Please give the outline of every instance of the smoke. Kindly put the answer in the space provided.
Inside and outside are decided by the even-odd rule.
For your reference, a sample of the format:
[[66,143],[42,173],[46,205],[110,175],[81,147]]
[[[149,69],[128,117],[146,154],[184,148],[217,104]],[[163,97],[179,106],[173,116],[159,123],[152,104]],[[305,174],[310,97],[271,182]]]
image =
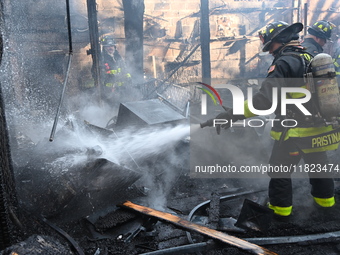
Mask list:
[[[40,159],[45,158],[44,168],[57,178],[63,175],[65,176],[74,174],[78,171],[88,162],[92,162],[98,158],[102,158],[121,166],[142,174],[142,178],[138,182],[138,187],[144,187],[148,195],[147,201],[153,208],[162,209],[166,207],[167,196],[171,190],[175,182],[187,167],[186,163],[189,157],[188,150],[188,143],[186,139],[189,135],[189,125],[166,126],[140,128],[139,130],[133,129],[125,129],[118,132],[114,132],[110,135],[99,135],[96,131],[88,127],[87,124],[81,123],[74,115],[70,115],[64,125],[56,131],[55,140],[51,143],[45,138],[41,141],[34,141],[38,144],[33,149],[34,155],[38,155]],[[103,114],[100,107],[90,106],[83,111],[94,121],[99,122]],[[105,187],[108,185],[108,178],[97,177],[98,186]],[[34,134],[34,128],[30,128],[29,132],[31,137],[38,137],[41,129],[35,129],[36,134]]]

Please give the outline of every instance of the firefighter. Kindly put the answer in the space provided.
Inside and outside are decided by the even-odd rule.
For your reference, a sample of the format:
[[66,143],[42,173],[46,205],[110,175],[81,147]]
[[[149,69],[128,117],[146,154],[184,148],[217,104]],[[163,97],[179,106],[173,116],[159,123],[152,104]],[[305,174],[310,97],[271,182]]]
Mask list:
[[[268,207],[274,210],[275,214],[281,216],[287,216],[291,215],[293,207],[292,200],[292,184],[291,175],[298,163],[303,157],[308,174],[311,186],[311,193],[317,205],[324,207],[331,207],[335,204],[334,193],[334,180],[325,171],[321,173],[313,173],[313,170],[308,171],[307,167],[319,164],[319,166],[328,167],[327,151],[337,149],[339,145],[337,139],[330,141],[326,144],[321,143],[317,145],[312,145],[312,139],[322,140],[325,135],[332,134],[340,131],[333,128],[333,126],[324,124],[322,120],[316,117],[315,106],[312,99],[303,105],[311,112],[313,117],[304,114],[294,105],[287,105],[286,116],[281,115],[281,106],[279,97],[278,107],[275,112],[276,116],[275,118],[281,121],[275,121],[271,131],[271,137],[275,140],[269,162],[270,166],[288,166],[289,172],[269,172],[270,179],[268,192],[269,200]],[[273,88],[277,88],[279,92],[282,87],[304,88],[306,85],[303,78],[312,57],[309,53],[304,50],[299,41],[299,33],[304,26],[300,23],[295,23],[291,25],[281,21],[268,24],[264,30],[259,32],[259,36],[263,44],[263,51],[268,52],[274,56],[274,60],[268,71],[267,76],[263,82],[259,91],[252,98],[252,103],[255,109],[263,110],[270,109],[273,103]],[[221,113],[216,117],[201,124],[201,127],[214,125],[214,119],[221,119],[228,120],[228,123],[223,125],[215,125],[219,134],[221,128],[229,128],[231,122],[255,116],[249,109],[247,99],[244,104],[245,110],[243,115],[233,115],[232,109],[224,107],[226,111]],[[306,94],[296,93],[289,93],[287,96],[291,98],[303,98]],[[295,120],[297,125],[281,125],[282,120],[290,120]]]
[[[337,46],[335,51],[333,55],[333,61],[335,68],[338,84],[340,87],[340,39],[338,39],[338,41],[336,45]],[[338,38],[340,37],[338,36],[337,36]]]
[[122,102],[123,98],[127,96],[128,90],[131,83],[131,75],[127,72],[125,64],[123,59],[119,53],[117,49],[116,43],[113,37],[109,36],[105,36],[101,39],[102,51],[101,61],[102,63],[102,80],[103,84],[102,95],[103,99],[105,99],[111,104],[115,101],[115,103]]
[[327,42],[327,40],[331,40],[331,37],[332,31],[335,26],[334,24],[328,21],[324,20],[316,21],[313,25],[308,27],[308,33],[305,37],[303,43],[302,41],[302,46],[305,47],[307,52],[314,56],[318,54],[323,52],[323,48],[324,46]]

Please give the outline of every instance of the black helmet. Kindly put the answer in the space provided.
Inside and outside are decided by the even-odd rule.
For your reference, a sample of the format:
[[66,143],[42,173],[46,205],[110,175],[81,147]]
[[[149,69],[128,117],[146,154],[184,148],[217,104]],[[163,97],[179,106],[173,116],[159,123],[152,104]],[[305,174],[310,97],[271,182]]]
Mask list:
[[264,52],[268,51],[272,42],[279,42],[286,43],[294,39],[298,39],[299,38],[298,34],[303,28],[303,27],[302,23],[295,23],[291,25],[287,23],[282,21],[277,21],[279,22],[274,22],[267,25],[264,30],[260,31],[259,32],[259,36],[263,44],[263,52]]
[[308,33],[315,36],[319,38],[324,38],[322,39],[330,40],[332,31],[332,29],[336,27],[335,26],[334,24],[325,20],[322,20],[315,22],[313,25],[308,27]]
[[101,41],[102,46],[115,46],[116,44],[116,43],[113,37],[111,36],[104,36],[101,40]]

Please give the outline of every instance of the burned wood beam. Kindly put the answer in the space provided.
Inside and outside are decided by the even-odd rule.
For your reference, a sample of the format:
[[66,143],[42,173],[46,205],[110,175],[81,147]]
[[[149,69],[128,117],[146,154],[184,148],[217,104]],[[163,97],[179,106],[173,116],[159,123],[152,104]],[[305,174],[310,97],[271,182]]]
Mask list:
[[179,227],[198,232],[199,233],[212,238],[247,251],[254,254],[263,255],[272,255],[277,254],[264,248],[260,246],[253,244],[241,239],[206,227],[190,222],[179,217],[171,214],[155,210],[154,209],[135,204],[129,201],[127,201],[120,206],[131,209],[146,215],[150,216],[155,217],[161,220],[164,220],[175,225]]

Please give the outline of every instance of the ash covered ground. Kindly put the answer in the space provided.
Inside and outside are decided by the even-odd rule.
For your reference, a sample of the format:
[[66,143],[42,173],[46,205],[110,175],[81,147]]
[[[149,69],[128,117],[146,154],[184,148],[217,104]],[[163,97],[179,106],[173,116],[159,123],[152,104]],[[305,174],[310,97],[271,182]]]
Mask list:
[[[271,143],[265,140],[267,130],[227,130],[217,137],[215,129],[200,129],[189,127],[188,119],[179,119],[169,123],[163,118],[160,125],[139,125],[135,129],[125,122],[119,127],[119,117],[112,119],[104,115],[101,108],[85,107],[83,111],[63,118],[52,142],[47,141],[51,123],[35,123],[30,118],[16,126],[15,142],[11,145],[19,207],[14,212],[18,219],[12,219],[12,245],[0,254],[9,254],[13,252],[20,254],[143,254],[188,245],[203,244],[201,254],[251,254],[244,249],[212,239],[194,231],[187,232],[185,228],[118,206],[128,200],[134,203],[174,215],[245,240],[252,238],[264,238],[262,247],[278,254],[340,254],[337,233],[326,233],[340,231],[340,203],[329,209],[319,208],[313,204],[308,179],[294,178],[294,214],[285,220],[276,218],[259,208],[261,221],[247,220],[242,227],[234,225],[242,214],[246,200],[262,205],[266,204],[268,179],[266,175],[257,178],[191,178],[190,171],[191,144],[200,143],[195,152],[201,160],[225,160],[225,164],[240,165],[267,162]],[[182,251],[172,251],[172,254],[196,254],[191,249]],[[277,237],[293,236],[293,243],[286,243]],[[332,162],[338,163],[338,151],[329,155]],[[211,209],[208,204],[196,207],[210,199],[216,203]],[[136,121],[140,119],[125,110],[124,115]],[[340,185],[336,182],[336,200],[339,201]],[[315,240],[305,241],[308,236],[322,234]],[[145,102],[141,106],[147,107],[156,102]],[[197,137],[210,138],[204,141],[196,140]],[[209,148],[207,141],[215,148]],[[150,114],[148,118],[153,118],[155,114]],[[207,148],[211,153],[203,152]],[[300,240],[295,236],[304,236]],[[268,237],[275,237],[271,242]]]
[[[251,179],[219,178],[189,178],[189,154],[188,127],[183,125],[127,131],[114,134],[106,129],[73,120],[66,123],[56,134],[56,138],[63,137],[63,142],[56,140],[54,146],[59,150],[51,149],[49,142],[34,143],[24,136],[13,154],[16,171],[16,177],[19,205],[16,211],[17,220],[13,220],[12,231],[13,246],[5,250],[1,254],[15,253],[22,254],[141,254],[190,244],[205,243],[210,244],[200,254],[250,254],[250,252],[222,242],[191,231],[189,237],[185,229],[164,221],[118,206],[126,200],[186,219],[197,205],[214,198],[232,195],[227,199],[221,199],[216,208],[219,218],[228,220],[214,225],[209,221],[212,211],[208,204],[197,209],[189,220],[246,240],[250,238],[263,238],[293,236],[293,243],[280,243],[281,240],[274,239],[271,244],[260,245],[277,254],[339,254],[340,250],[338,237],[340,229],[340,203],[331,208],[320,208],[315,205],[310,194],[310,186],[307,179],[300,178],[294,179],[294,210],[292,216],[284,220],[268,214],[261,226],[235,227],[234,223],[239,219],[245,199],[260,204],[266,204],[268,178]],[[295,236],[308,236],[322,234],[315,240],[297,240]],[[336,200],[340,201],[340,184],[336,181]],[[199,254],[189,250],[173,254]],[[330,156],[334,159],[338,158],[336,152]]]
[[[138,226],[147,219],[139,214],[129,211],[116,208],[101,217],[97,217],[93,225],[85,218],[74,220],[69,219],[67,215],[59,215],[48,219],[73,237],[85,254],[141,254],[160,249],[165,249],[190,243],[184,230],[166,222],[155,221],[150,229],[142,231],[128,242],[125,241]],[[248,229],[243,233],[228,231],[229,234],[244,239],[258,237],[271,237],[309,235],[339,231],[339,216],[340,208],[339,204],[328,210],[319,209],[313,204],[305,186],[309,186],[305,181],[301,180],[295,184],[295,192],[305,196],[304,203],[296,203],[293,215],[287,220],[273,219],[269,228],[266,233]],[[164,211],[186,218],[192,209],[198,204],[211,198],[212,187],[222,195],[236,193],[238,189],[228,185],[228,180],[214,179],[191,179],[184,175],[180,179],[170,193]],[[20,219],[24,227],[20,230],[15,231],[15,238],[17,242],[25,240],[27,244],[20,254],[78,254],[67,240],[46,224],[37,215],[26,212],[20,212]],[[288,244],[282,244],[262,245],[268,249],[278,254],[339,254],[338,238],[330,237],[313,241]],[[244,199],[249,199],[256,201],[267,193],[259,192],[246,195],[220,203],[220,218],[227,218],[232,217],[237,219],[240,213]],[[201,254],[250,254],[250,253],[215,240],[215,246],[213,250],[201,252]],[[47,253],[38,253],[40,243],[31,239],[33,235],[38,235],[48,241],[61,244],[64,250]],[[139,193],[130,189],[126,194],[130,196],[131,201],[148,206],[147,198]],[[207,242],[208,238],[194,232],[190,232],[194,242]],[[207,208],[202,208],[196,215],[207,216]],[[244,183],[245,179],[238,183],[234,180],[231,184],[237,186]],[[249,186],[249,190],[258,190],[258,186]],[[340,191],[337,187],[336,197],[339,201]],[[18,251],[18,247],[13,246],[11,251]],[[196,254],[194,253],[172,253],[176,254]],[[93,231],[94,225],[97,231]]]

